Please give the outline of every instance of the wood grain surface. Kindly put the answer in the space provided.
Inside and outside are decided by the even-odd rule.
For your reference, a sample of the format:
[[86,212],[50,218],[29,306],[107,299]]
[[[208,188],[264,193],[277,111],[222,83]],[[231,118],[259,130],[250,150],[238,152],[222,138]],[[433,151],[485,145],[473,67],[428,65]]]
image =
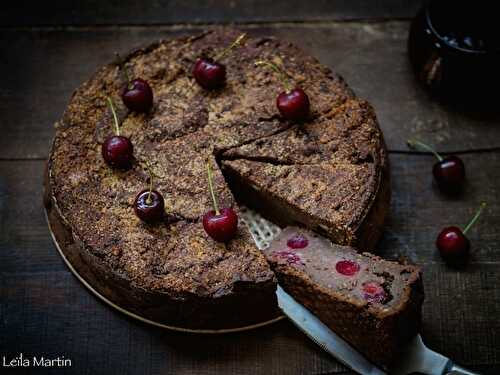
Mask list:
[[377,19],[411,18],[423,2],[422,0],[316,0],[312,2],[297,0],[278,1],[256,0],[237,1],[233,0],[170,0],[138,1],[130,0],[114,1],[82,0],[78,1],[52,0],[49,7],[46,3],[26,0],[19,0],[15,2],[8,2],[3,6],[0,15],[0,26],[12,26],[111,25],[136,25],[221,23],[305,22],[307,21]]
[[[241,3],[226,1],[161,2],[149,1],[141,9],[138,2],[106,2],[89,1],[78,4],[59,2],[56,8],[20,13],[26,2],[20,1],[8,5],[0,15],[0,69],[3,73],[0,88],[0,270],[0,356],[31,355],[64,356],[73,360],[72,369],[0,369],[0,374],[280,374],[324,374],[351,373],[310,341],[287,321],[253,331],[219,336],[205,336],[168,332],[136,322],[110,309],[89,293],[66,268],[51,241],[44,217],[42,201],[42,175],[55,120],[59,118],[74,89],[99,66],[133,47],[159,39],[200,31],[213,22],[239,22],[242,29],[260,35],[271,34],[296,43],[343,76],[359,95],[371,101],[375,107],[390,150],[393,192],[391,217],[383,238],[376,251],[386,258],[406,257],[424,267],[425,296],[423,337],[430,347],[473,369],[489,374],[500,374],[500,259],[498,230],[500,222],[500,128],[498,119],[477,115],[473,117],[444,108],[432,101],[414,81],[406,56],[406,39],[410,17],[421,2],[373,1],[320,1],[312,5],[296,1],[268,3],[268,13],[260,0]],[[468,182],[463,196],[453,199],[441,195],[432,184],[432,155],[409,152],[405,144],[408,137],[418,137],[435,145],[441,151],[459,153],[467,165]],[[434,240],[440,228],[449,224],[464,225],[482,201],[489,203],[478,225],[468,233],[473,246],[472,259],[464,269],[452,269],[435,252]]]

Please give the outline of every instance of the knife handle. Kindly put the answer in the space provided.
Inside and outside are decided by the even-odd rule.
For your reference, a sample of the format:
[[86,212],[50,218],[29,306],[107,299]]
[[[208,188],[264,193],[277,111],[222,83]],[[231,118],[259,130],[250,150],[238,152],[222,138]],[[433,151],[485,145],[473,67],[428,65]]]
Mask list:
[[473,372],[455,364],[452,364],[448,370],[446,371],[446,375],[480,375],[479,373]]

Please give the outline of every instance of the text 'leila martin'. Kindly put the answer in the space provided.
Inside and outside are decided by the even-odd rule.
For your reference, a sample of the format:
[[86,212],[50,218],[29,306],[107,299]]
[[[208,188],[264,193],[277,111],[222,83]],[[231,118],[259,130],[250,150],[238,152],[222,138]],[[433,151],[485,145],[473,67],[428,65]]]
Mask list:
[[8,358],[5,356],[2,357],[2,367],[48,367],[46,368],[54,367],[71,367],[72,363],[71,359],[65,358],[64,356],[53,358],[48,358],[43,356],[39,356],[27,357],[21,352],[17,357],[12,358]]

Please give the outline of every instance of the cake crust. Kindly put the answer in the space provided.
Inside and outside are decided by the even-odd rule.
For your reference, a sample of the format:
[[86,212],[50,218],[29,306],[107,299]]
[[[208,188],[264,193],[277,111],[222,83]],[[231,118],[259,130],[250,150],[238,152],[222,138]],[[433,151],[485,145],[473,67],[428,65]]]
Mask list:
[[[228,75],[226,88],[213,92],[206,92],[197,86],[191,76],[191,67],[198,56],[209,55],[231,43],[240,33],[233,29],[217,29],[195,36],[158,42],[133,52],[102,68],[75,92],[62,118],[56,125],[56,132],[47,167],[45,202],[53,231],[63,251],[79,273],[106,297],[123,307],[155,321],[187,328],[230,328],[270,319],[278,315],[275,293],[276,279],[265,259],[241,223],[236,239],[225,245],[213,243],[203,230],[200,218],[211,206],[206,184],[205,164],[208,160],[214,166],[215,186],[221,205],[237,208],[234,192],[216,163],[237,162],[227,151],[264,139],[296,132],[296,126],[280,118],[275,107],[275,96],[280,90],[280,82],[273,74],[253,66],[255,59],[268,59],[282,65],[294,81],[306,90],[312,101],[311,124],[333,121],[336,111],[344,112],[345,103],[355,100],[354,94],[340,77],[291,44],[271,38],[247,38],[237,53],[226,61]],[[112,116],[106,104],[106,96],[113,98],[121,126],[121,133],[132,139],[136,159],[130,171],[111,170],[100,157],[100,145],[112,132]],[[167,216],[164,223],[154,226],[142,224],[133,213],[132,205],[135,195],[146,186],[148,177],[143,165],[147,160],[157,177],[154,186],[165,198]],[[154,106],[149,114],[130,113],[122,104],[119,95],[126,81],[125,69],[129,75],[146,79],[154,90]],[[353,219],[352,233],[361,239],[370,237],[376,230],[363,228],[364,224],[379,229],[387,208],[387,199],[377,193],[382,173],[374,173],[363,182],[372,193],[364,205],[366,212],[376,202],[381,202],[375,218],[365,214]],[[363,154],[364,140],[356,138],[349,146]],[[251,306],[263,306],[257,314]],[[372,129],[382,137],[375,122]]]

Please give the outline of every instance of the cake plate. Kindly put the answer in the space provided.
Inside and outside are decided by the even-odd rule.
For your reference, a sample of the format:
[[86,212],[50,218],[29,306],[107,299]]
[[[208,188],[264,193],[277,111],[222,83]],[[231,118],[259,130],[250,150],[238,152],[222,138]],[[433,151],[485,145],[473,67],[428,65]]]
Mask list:
[[[89,290],[102,301],[113,308],[130,317],[151,325],[165,329],[181,332],[208,334],[218,334],[247,331],[269,325],[278,322],[286,317],[281,315],[273,319],[255,324],[240,327],[225,329],[190,329],[179,327],[166,325],[143,317],[119,306],[101,294],[80,275],[67,258],[62,251],[52,230],[46,209],[45,214],[51,236],[53,241],[60,255],[67,266],[77,279]],[[270,242],[280,231],[279,227],[268,221],[263,218],[255,212],[244,207],[240,209],[242,221],[249,230],[257,246],[261,250],[268,246]]]

